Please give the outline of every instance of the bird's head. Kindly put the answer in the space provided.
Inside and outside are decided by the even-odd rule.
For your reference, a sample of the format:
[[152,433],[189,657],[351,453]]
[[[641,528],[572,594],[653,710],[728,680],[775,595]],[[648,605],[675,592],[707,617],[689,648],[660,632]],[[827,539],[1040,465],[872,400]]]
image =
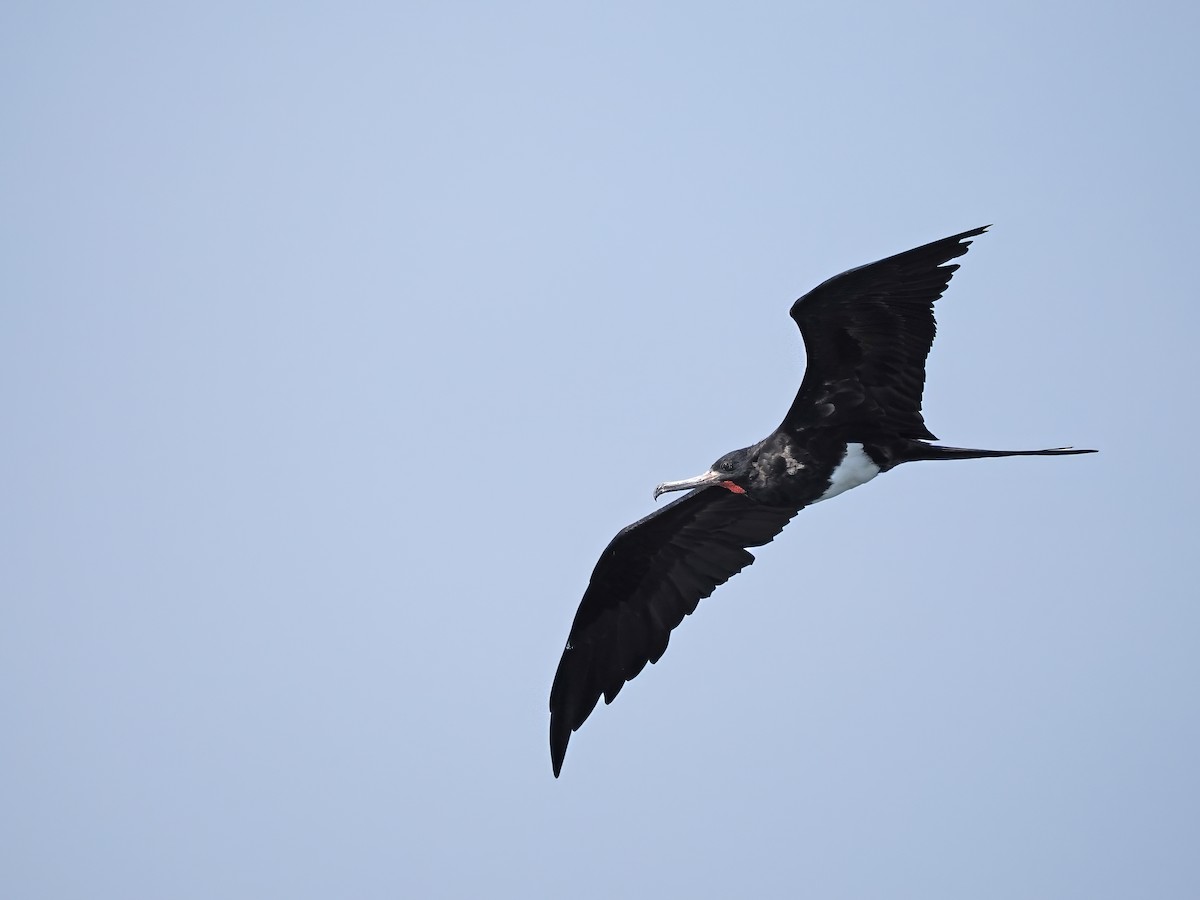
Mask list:
[[745,493],[747,481],[750,474],[754,448],[743,448],[726,454],[719,458],[708,471],[696,477],[659,484],[654,491],[655,500],[663,493],[675,491],[688,490],[715,485],[720,486],[734,493]]

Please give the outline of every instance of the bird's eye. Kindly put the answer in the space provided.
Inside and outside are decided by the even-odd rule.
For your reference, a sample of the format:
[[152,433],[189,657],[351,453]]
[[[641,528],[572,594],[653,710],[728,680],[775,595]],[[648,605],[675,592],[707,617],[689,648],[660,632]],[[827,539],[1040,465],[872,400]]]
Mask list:
[[725,461],[720,466],[721,470],[725,472],[731,472],[733,469],[733,464],[729,461]]

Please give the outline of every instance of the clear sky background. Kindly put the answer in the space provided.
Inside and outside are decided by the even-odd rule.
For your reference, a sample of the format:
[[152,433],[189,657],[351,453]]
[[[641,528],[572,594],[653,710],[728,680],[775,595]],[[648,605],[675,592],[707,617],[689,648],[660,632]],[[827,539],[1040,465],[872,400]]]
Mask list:
[[[1196,898],[1200,892],[1200,614],[1196,599],[1198,6],[1194,3],[11,4],[0,9],[0,505],[0,895],[19,899],[438,897]],[[555,781],[547,747],[549,683],[597,554],[619,528],[651,511],[654,484],[690,475],[775,428],[800,381],[804,356],[787,308],[798,295],[840,270],[987,222],[941,305],[924,406],[931,429],[949,444],[1006,448],[1097,446],[1099,456],[911,465],[801,515],[676,632],[666,655],[584,725]]]

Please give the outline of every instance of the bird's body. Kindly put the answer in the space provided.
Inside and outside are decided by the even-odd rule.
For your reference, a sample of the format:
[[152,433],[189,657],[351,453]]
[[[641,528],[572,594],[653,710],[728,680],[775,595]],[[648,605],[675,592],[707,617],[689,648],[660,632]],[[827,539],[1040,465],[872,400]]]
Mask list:
[[1025,455],[1055,455],[1093,452],[1068,448],[1028,451],[979,450],[935,445],[921,414],[925,361],[935,334],[933,303],[942,295],[957,265],[942,265],[963,253],[986,225],[835,276],[797,300],[790,311],[803,336],[808,358],[803,382],[782,424],[763,441],[720,457],[702,476],[660,484],[654,494],[688,489],[689,493],[620,532],[601,555],[579,607],[550,692],[550,742],[555,776],[559,774],[570,734],[582,725],[602,695],[610,703],[624,684],[665,652],[671,630],[720,584],[754,561],[747,549],[770,542],[800,509],[858,486],[904,462]]

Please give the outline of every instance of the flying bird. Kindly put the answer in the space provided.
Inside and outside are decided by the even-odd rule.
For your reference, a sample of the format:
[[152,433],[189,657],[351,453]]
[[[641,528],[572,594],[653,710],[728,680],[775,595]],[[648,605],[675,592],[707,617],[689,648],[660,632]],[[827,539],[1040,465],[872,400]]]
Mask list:
[[789,310],[801,333],[808,361],[799,390],[781,425],[761,442],[723,455],[700,476],[658,484],[653,495],[685,490],[690,492],[619,532],[599,557],[574,619],[550,692],[550,745],[554,776],[559,776],[570,737],[586,721],[601,696],[610,704],[626,682],[663,656],[672,630],[719,586],[755,560],[747,548],[768,544],[803,507],[834,497],[904,463],[915,461],[1091,453],[1070,447],[1024,451],[970,449],[937,445],[921,414],[926,360],[935,335],[934,302],[942,296],[958,264],[945,264],[967,252],[971,240],[991,226],[980,227],[836,275],[797,300]]

